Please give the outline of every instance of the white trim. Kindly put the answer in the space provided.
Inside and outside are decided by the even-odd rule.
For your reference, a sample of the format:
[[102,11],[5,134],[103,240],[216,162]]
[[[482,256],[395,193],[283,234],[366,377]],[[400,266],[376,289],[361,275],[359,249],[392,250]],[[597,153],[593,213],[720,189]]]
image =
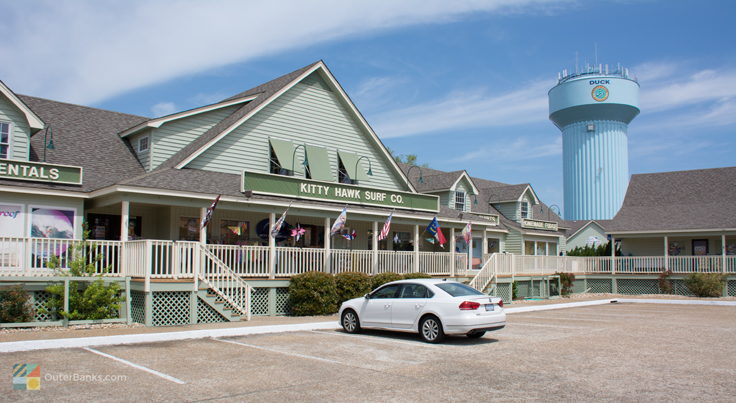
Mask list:
[[[55,196],[67,197],[82,198],[90,198],[89,194],[84,193],[80,192],[69,192],[46,189],[39,188],[25,187],[15,187],[7,185],[0,185],[0,191],[6,192],[17,193],[25,193],[23,194],[33,193],[34,195]],[[37,183],[52,183],[50,182],[34,182]]]
[[453,184],[449,190],[456,190],[456,187],[460,181],[463,177],[464,176],[470,184],[473,192],[473,195],[478,195],[479,191],[469,174],[464,169],[463,171],[458,178]]
[[701,235],[705,235],[708,233],[715,233],[719,234],[723,232],[736,232],[736,228],[710,228],[706,229],[700,229],[678,230],[662,230],[640,231],[628,231],[620,232],[606,231],[605,234],[616,235],[624,235],[628,236],[635,235],[653,235],[662,234],[660,235],[677,233],[678,234],[684,234],[693,233]]
[[600,225],[597,221],[593,220],[589,220],[589,221],[572,234],[566,238],[569,239],[574,237],[581,231],[589,226],[594,223],[601,229],[603,234],[605,234],[605,230],[603,226]]
[[24,114],[28,124],[30,128],[39,131],[45,127],[45,123],[24,103],[0,80],[0,92],[4,95]]
[[241,98],[229,101],[205,106],[177,113],[154,119],[144,122],[120,133],[119,135],[122,139],[126,137],[148,128],[158,128],[164,124],[172,121],[202,113],[204,113],[234,105],[251,101],[258,97],[256,95],[245,98]]
[[[4,158],[0,154],[0,159],[5,159],[12,160],[13,149],[12,145],[13,141],[13,123],[10,121],[0,121],[0,124],[6,124],[8,127],[7,150],[7,154]],[[30,135],[28,138],[28,144],[30,145]],[[3,143],[0,142],[1,147]]]
[[[151,138],[150,134],[149,134],[141,136],[137,140],[137,153],[140,154],[145,153],[149,153],[149,152],[151,148]],[[141,144],[142,140],[146,140],[146,147],[145,149],[141,149]]]

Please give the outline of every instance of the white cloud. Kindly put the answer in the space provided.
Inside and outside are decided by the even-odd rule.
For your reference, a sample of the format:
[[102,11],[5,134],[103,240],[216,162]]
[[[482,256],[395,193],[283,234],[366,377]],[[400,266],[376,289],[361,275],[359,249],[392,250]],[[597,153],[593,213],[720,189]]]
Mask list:
[[690,73],[680,72],[675,76],[671,75],[669,80],[659,83],[655,76],[651,77],[651,81],[640,79],[641,91],[641,97],[640,102],[642,110],[649,113],[674,109],[699,103],[710,102],[720,103],[736,96],[736,70],[719,70],[707,69]]
[[172,102],[161,102],[152,106],[151,110],[153,117],[159,117],[169,115],[175,113],[177,110],[176,105]]
[[538,141],[529,137],[517,137],[512,141],[498,141],[467,153],[450,161],[454,162],[459,162],[466,163],[475,160],[491,160],[497,165],[531,160],[544,157],[562,155],[562,145],[561,136],[550,136],[550,140],[541,143]]
[[35,2],[4,2],[0,7],[4,25],[0,27],[0,57],[4,60],[23,60],[27,63],[0,63],[0,77],[16,91],[72,102],[93,103],[132,89],[221,66],[293,49],[299,49],[319,43],[409,25],[452,21],[472,12],[504,13],[529,11],[536,12],[569,0],[472,0],[448,2],[444,0],[380,1],[356,1],[324,0],[287,2],[226,0],[213,1],[171,0],[167,1],[133,0],[122,2],[92,2],[47,0]]

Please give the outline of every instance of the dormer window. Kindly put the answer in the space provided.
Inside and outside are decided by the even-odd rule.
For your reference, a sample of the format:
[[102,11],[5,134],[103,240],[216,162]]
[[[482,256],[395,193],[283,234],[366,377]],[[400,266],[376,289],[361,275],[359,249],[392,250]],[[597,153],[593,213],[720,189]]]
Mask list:
[[10,142],[10,124],[5,122],[0,122],[0,158],[5,159],[9,158]]
[[466,196],[465,192],[461,191],[456,191],[455,194],[454,209],[461,211],[465,211],[465,202]]
[[149,150],[149,136],[144,136],[138,139],[138,151],[139,153],[146,152]]
[[530,209],[529,202],[527,201],[522,201],[521,204],[521,218],[531,218],[530,215]]

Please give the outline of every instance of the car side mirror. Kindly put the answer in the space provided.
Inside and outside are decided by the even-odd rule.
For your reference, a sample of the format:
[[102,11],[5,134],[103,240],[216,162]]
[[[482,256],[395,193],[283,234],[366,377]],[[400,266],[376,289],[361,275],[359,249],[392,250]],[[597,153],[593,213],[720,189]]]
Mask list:
[[364,298],[367,299],[371,299],[371,293],[368,293],[364,295]]

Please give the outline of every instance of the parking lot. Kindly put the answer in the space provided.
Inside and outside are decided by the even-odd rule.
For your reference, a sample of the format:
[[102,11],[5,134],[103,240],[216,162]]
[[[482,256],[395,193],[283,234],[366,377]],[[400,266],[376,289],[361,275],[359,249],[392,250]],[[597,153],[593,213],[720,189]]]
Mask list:
[[[306,331],[215,339],[205,339],[81,349],[45,350],[0,354],[0,367],[5,369],[0,377],[0,399],[10,401],[52,400],[57,401],[128,401],[132,400],[181,401],[498,401],[528,400],[547,401],[565,400],[586,401],[733,401],[736,391],[736,307],[630,304],[613,304],[508,315],[508,327],[475,340],[460,337],[450,338],[440,345],[423,344],[416,335],[372,331],[350,336],[339,330]],[[12,366],[16,363],[33,363],[41,365],[41,391],[12,391]]]

